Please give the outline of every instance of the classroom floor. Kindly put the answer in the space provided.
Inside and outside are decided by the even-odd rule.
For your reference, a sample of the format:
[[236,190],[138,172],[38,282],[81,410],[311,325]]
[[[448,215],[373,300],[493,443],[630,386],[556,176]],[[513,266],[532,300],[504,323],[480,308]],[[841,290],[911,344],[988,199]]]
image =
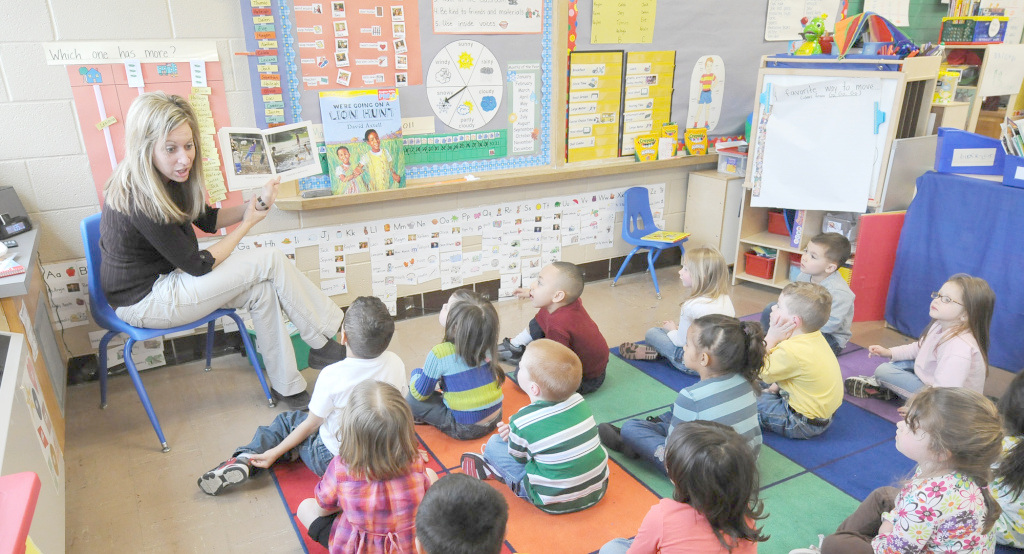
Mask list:
[[[197,477],[229,456],[235,446],[248,442],[256,426],[269,423],[283,407],[269,408],[245,357],[231,355],[214,359],[213,371],[204,373],[202,361],[144,372],[143,378],[172,451],[163,453],[129,379],[123,375],[109,380],[109,408],[99,411],[99,385],[95,382],[69,387],[66,411],[67,552],[103,554],[112,550],[142,552],[303,552],[275,486],[266,475],[223,496],[208,497],[195,484]],[[612,347],[626,340],[641,340],[645,329],[665,319],[678,319],[678,303],[684,291],[674,268],[658,270],[664,300],[657,300],[649,277],[642,273],[623,277],[614,289],[607,280],[588,284],[582,299]],[[421,365],[427,352],[443,334],[435,314],[399,322],[390,349],[402,357],[408,370]],[[743,283],[730,292],[738,315],[754,314],[777,297],[777,290]],[[535,313],[524,300],[497,303],[503,337],[517,334]],[[878,322],[854,323],[852,341],[860,345],[905,343],[909,340]],[[1011,375],[994,369],[987,384],[987,394],[999,395]],[[318,372],[309,368],[302,373],[312,385]]]

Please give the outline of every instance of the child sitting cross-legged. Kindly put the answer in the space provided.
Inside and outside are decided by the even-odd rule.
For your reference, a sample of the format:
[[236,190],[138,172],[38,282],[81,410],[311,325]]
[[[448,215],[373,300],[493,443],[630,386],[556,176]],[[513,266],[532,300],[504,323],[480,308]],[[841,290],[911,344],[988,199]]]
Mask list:
[[992,493],[1003,510],[994,529],[997,543],[1020,548],[1024,547],[1024,372],[1019,372],[1012,380],[998,403],[998,407],[1006,434],[1002,442],[1002,454],[993,469],[995,479],[990,486]]
[[498,554],[502,551],[508,517],[508,504],[499,492],[481,481],[464,474],[451,473],[434,483],[423,498],[416,515],[416,542],[418,554]]
[[987,352],[989,344],[989,331],[995,303],[995,294],[984,279],[961,273],[952,276],[937,292],[933,292],[929,310],[932,320],[915,343],[888,348],[878,345],[868,346],[869,354],[891,358],[891,362],[880,364],[872,376],[850,376],[845,383],[846,391],[853,396],[886,399],[897,397],[907,399],[926,386],[951,387],[964,387],[983,394],[988,368]]
[[712,248],[698,248],[685,251],[679,273],[683,285],[691,289],[690,296],[680,304],[679,322],[665,321],[661,326],[649,329],[645,336],[646,345],[630,342],[622,343],[619,348],[619,356],[625,359],[654,360],[660,355],[666,359],[677,369],[691,375],[697,375],[699,370],[684,365],[683,348],[686,343],[688,329],[694,320],[702,316],[712,314],[722,314],[735,317],[735,311],[729,295],[729,273],[726,261],[720,252]]
[[664,498],[647,513],[634,539],[615,539],[603,546],[598,554],[651,553],[676,554],[692,553],[721,554],[752,554],[757,552],[757,542],[769,540],[756,525],[757,520],[765,518],[762,504],[758,499],[758,473],[755,457],[748,445],[748,441],[729,426],[717,422],[699,421],[683,422],[674,428],[667,441],[665,463],[674,488],[672,499]]
[[497,349],[498,317],[493,305],[477,293],[462,289],[455,291],[441,309],[439,319],[444,329],[444,341],[432,348],[422,368],[412,371],[408,401],[417,421],[432,425],[451,437],[462,440],[476,439],[490,433],[501,419],[503,395],[501,386],[505,379],[504,371],[494,358]]
[[[851,255],[851,242],[840,233],[822,233],[813,237],[809,242],[801,258],[800,272],[795,281],[821,284],[832,297],[829,317],[820,330],[837,357],[852,337],[851,326],[853,321],[855,296],[846,281],[838,271]],[[761,317],[762,326],[767,329],[773,304],[763,310]]]
[[[584,308],[580,297],[584,288],[583,276],[578,267],[569,262],[555,262],[543,267],[538,278],[529,289],[521,288],[514,291],[518,298],[530,298],[533,307],[538,308],[538,312],[525,329],[512,339],[506,338],[499,347],[499,357],[503,362],[518,363],[526,345],[535,339],[548,338],[567,347],[577,355],[582,365],[582,379],[577,392],[584,394],[596,391],[604,381],[609,355],[608,345],[597,325]],[[515,371],[510,376],[514,382],[518,382]]]
[[766,364],[760,375],[761,381],[772,384],[764,390],[758,400],[758,417],[762,428],[790,438],[805,439],[817,436],[825,432],[831,424],[833,416],[843,401],[843,380],[837,359],[820,331],[821,326],[828,320],[831,301],[830,293],[820,285],[804,282],[793,282],[785,287],[772,311],[769,328],[765,337],[768,354]]
[[882,487],[874,490],[832,535],[825,537],[818,548],[792,550],[790,554],[833,553],[992,553],[995,547],[993,529],[1001,510],[989,489],[992,474],[990,466],[999,457],[1003,435],[996,406],[981,394],[964,388],[929,387],[914,397],[910,403],[904,420],[897,423],[895,449],[918,464],[914,475],[898,488]]
[[516,495],[529,501],[547,513],[558,514],[579,511],[594,505],[604,496],[608,485],[608,456],[599,439],[597,427],[590,409],[583,397],[577,392],[582,373],[579,358],[568,348],[551,340],[539,338],[527,346],[520,362],[519,383],[532,402],[511,417],[508,424],[498,423],[498,432],[485,445],[483,454],[465,453],[462,457],[462,468],[465,473],[479,479],[496,478],[505,482]]
[[757,401],[760,391],[758,376],[765,361],[765,345],[760,325],[755,322],[741,322],[735,318],[717,314],[700,317],[689,326],[686,341],[684,359],[687,367],[695,369],[701,376],[700,382],[681,390],[671,411],[645,420],[629,420],[623,424],[621,430],[609,423],[600,423],[599,428],[600,439],[606,447],[632,457],[640,457],[665,473],[666,439],[672,433],[674,428],[687,421],[701,420],[716,421],[730,426],[743,437],[756,457],[762,444],[762,436],[758,421]]
[[300,458],[317,475],[322,476],[331,460],[338,453],[339,443],[340,411],[347,404],[355,386],[366,379],[385,381],[405,393],[408,384],[404,364],[396,354],[386,351],[394,332],[394,323],[384,303],[376,297],[358,297],[348,309],[342,325],[341,343],[347,345],[348,357],[324,368],[316,380],[308,411],[289,411],[279,414],[270,425],[259,427],[250,443],[237,448],[229,459],[202,475],[198,480],[199,487],[208,494],[215,495],[227,487],[244,482],[258,473],[259,468],[268,468],[284,455],[292,459]]
[[373,380],[365,380],[352,389],[352,397],[341,414],[339,433],[340,447],[314,491],[315,498],[303,499],[296,511],[296,516],[307,529],[309,536],[327,548],[333,554],[363,553],[368,554],[393,554],[414,552],[416,511],[431,482],[438,480],[436,474],[424,464],[418,449],[411,412],[401,393],[390,384]]

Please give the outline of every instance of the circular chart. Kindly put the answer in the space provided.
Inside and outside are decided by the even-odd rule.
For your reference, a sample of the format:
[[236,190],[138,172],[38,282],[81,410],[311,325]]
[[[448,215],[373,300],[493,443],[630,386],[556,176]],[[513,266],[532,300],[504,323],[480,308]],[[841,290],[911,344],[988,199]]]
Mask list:
[[435,114],[445,125],[458,130],[476,130],[487,124],[495,116],[503,94],[503,75],[494,54],[481,43],[470,40],[458,40],[450,43],[437,53],[427,70],[426,83],[427,97]]

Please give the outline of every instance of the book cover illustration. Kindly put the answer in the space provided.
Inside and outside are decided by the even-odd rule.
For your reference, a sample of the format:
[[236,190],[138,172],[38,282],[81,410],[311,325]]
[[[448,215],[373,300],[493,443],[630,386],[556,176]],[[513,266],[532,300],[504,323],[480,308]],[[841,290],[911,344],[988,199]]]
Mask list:
[[405,161],[402,143],[402,125],[397,89],[369,89],[350,91],[322,91],[319,98],[333,194],[352,194],[401,188],[405,186]]

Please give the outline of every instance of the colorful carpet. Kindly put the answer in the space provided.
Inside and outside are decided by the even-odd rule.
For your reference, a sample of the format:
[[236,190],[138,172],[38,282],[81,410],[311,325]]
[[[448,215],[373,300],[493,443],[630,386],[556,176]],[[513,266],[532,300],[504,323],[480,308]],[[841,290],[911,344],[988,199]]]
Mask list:
[[[896,483],[911,472],[914,464],[895,450],[894,442],[896,403],[847,397],[830,428],[823,436],[807,441],[790,440],[766,432],[758,464],[767,519],[762,522],[770,540],[758,546],[761,554],[782,554],[817,542],[817,535],[831,533],[875,487]],[[514,496],[508,488],[493,481],[487,481],[506,498],[511,509],[504,552],[551,553],[594,553],[611,538],[634,536],[647,510],[662,497],[671,496],[672,486],[665,476],[643,463],[611,452],[611,476],[607,496],[593,508],[574,514],[550,516]],[[621,424],[624,420],[662,413],[674,402],[677,391],[698,379],[682,374],[664,362],[623,361],[614,348],[602,389],[586,397],[598,421]],[[274,467],[275,481],[293,519],[297,535],[308,553],[325,552],[321,546],[310,541],[293,516],[300,501],[309,496],[318,479],[301,462]],[[418,437],[430,457],[430,466],[440,475],[461,471],[459,464],[462,452],[478,451],[484,440],[456,441],[427,426],[417,426]],[[871,374],[880,360],[867,358],[866,349],[850,344],[838,358],[844,375]],[[505,382],[504,419],[526,404],[528,398],[512,382]],[[1001,548],[996,552],[1018,552]]]

